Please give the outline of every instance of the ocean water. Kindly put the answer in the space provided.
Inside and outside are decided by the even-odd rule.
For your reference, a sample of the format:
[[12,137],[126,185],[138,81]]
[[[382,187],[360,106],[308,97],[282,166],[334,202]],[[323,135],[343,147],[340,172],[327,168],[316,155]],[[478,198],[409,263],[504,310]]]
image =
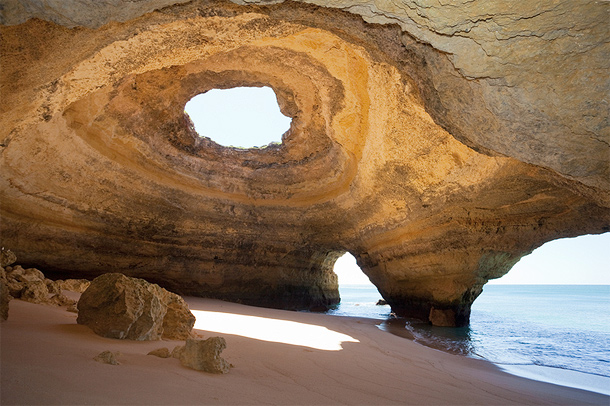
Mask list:
[[359,285],[347,285],[340,288],[342,303],[328,314],[371,318],[380,320],[380,328],[413,340],[421,344],[453,353],[483,358],[502,366],[539,366],[579,372],[600,378],[610,378],[610,285],[487,285],[472,307],[470,327],[450,328],[436,327],[414,320],[393,317],[389,306],[375,305],[381,296],[373,286]]

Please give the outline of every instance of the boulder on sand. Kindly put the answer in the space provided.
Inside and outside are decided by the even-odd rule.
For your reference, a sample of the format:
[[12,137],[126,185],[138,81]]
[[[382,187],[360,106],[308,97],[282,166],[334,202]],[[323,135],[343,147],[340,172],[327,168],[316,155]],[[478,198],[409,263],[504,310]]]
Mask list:
[[178,339],[188,338],[194,324],[195,318],[182,298],[156,285],[139,278],[131,278],[119,273],[108,273],[100,276],[92,281],[90,285],[83,293],[78,303],[78,323],[89,326],[96,334],[110,338],[140,340],[156,340],[161,338]]
[[229,372],[230,364],[219,355],[226,347],[226,342],[224,338],[220,337],[212,337],[204,340],[192,339],[186,340],[186,344],[180,354],[180,362],[185,366],[193,369],[212,373],[223,374]]

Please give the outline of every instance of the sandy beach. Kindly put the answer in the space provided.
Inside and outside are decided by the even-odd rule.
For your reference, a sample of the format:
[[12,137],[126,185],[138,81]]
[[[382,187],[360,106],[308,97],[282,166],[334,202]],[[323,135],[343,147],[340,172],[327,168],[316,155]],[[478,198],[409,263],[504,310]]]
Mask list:
[[[94,334],[88,327],[76,324],[76,314],[68,312],[64,308],[33,304],[17,300],[11,301],[9,319],[1,324],[1,404],[91,404],[130,405],[143,404],[189,405],[193,404],[232,405],[490,405],[510,404],[609,405],[610,397],[604,395],[527,379],[507,374],[491,363],[450,354],[422,346],[380,330],[373,320],[257,308],[213,300],[186,297],[187,302],[197,318],[196,331],[201,337],[222,336],[228,341],[223,357],[234,366],[227,375],[214,375],[184,368],[174,357],[165,359],[145,354],[162,346],[171,349],[184,342],[174,341],[135,342],[103,338]],[[92,359],[104,350],[119,352],[119,365],[102,364]]]

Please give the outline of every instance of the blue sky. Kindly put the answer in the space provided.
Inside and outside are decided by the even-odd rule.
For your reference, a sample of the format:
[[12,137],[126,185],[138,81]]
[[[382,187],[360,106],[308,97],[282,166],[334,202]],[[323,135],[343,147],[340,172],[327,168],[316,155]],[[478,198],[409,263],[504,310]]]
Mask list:
[[[256,88],[246,87],[223,90],[214,89],[190,100],[185,109],[193,121],[198,133],[211,138],[218,143],[225,146],[237,146],[248,148],[265,146],[271,142],[281,142],[281,136],[289,128],[291,119],[282,115],[277,104],[275,93],[268,87]],[[496,284],[610,284],[610,232],[602,235],[590,235],[569,239],[555,240],[544,245],[519,261],[507,275],[489,283]],[[369,284],[369,280],[358,267],[354,258],[347,254],[336,262],[335,269],[341,284]]]

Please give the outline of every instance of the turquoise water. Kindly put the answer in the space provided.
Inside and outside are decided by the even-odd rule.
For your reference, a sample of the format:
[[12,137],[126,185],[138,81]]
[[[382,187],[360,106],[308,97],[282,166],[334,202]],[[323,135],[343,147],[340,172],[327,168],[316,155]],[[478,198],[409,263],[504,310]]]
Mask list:
[[376,302],[381,297],[374,287],[368,286],[349,285],[340,287],[342,301],[336,310],[331,310],[329,314],[372,318],[382,320],[380,327],[393,333],[410,338],[422,344],[454,353],[482,357],[497,364],[514,365],[534,365],[558,368],[601,376],[610,377],[610,285],[487,285],[481,295],[473,304],[470,327],[456,329],[430,326],[422,322],[392,317],[389,306],[377,306]]

